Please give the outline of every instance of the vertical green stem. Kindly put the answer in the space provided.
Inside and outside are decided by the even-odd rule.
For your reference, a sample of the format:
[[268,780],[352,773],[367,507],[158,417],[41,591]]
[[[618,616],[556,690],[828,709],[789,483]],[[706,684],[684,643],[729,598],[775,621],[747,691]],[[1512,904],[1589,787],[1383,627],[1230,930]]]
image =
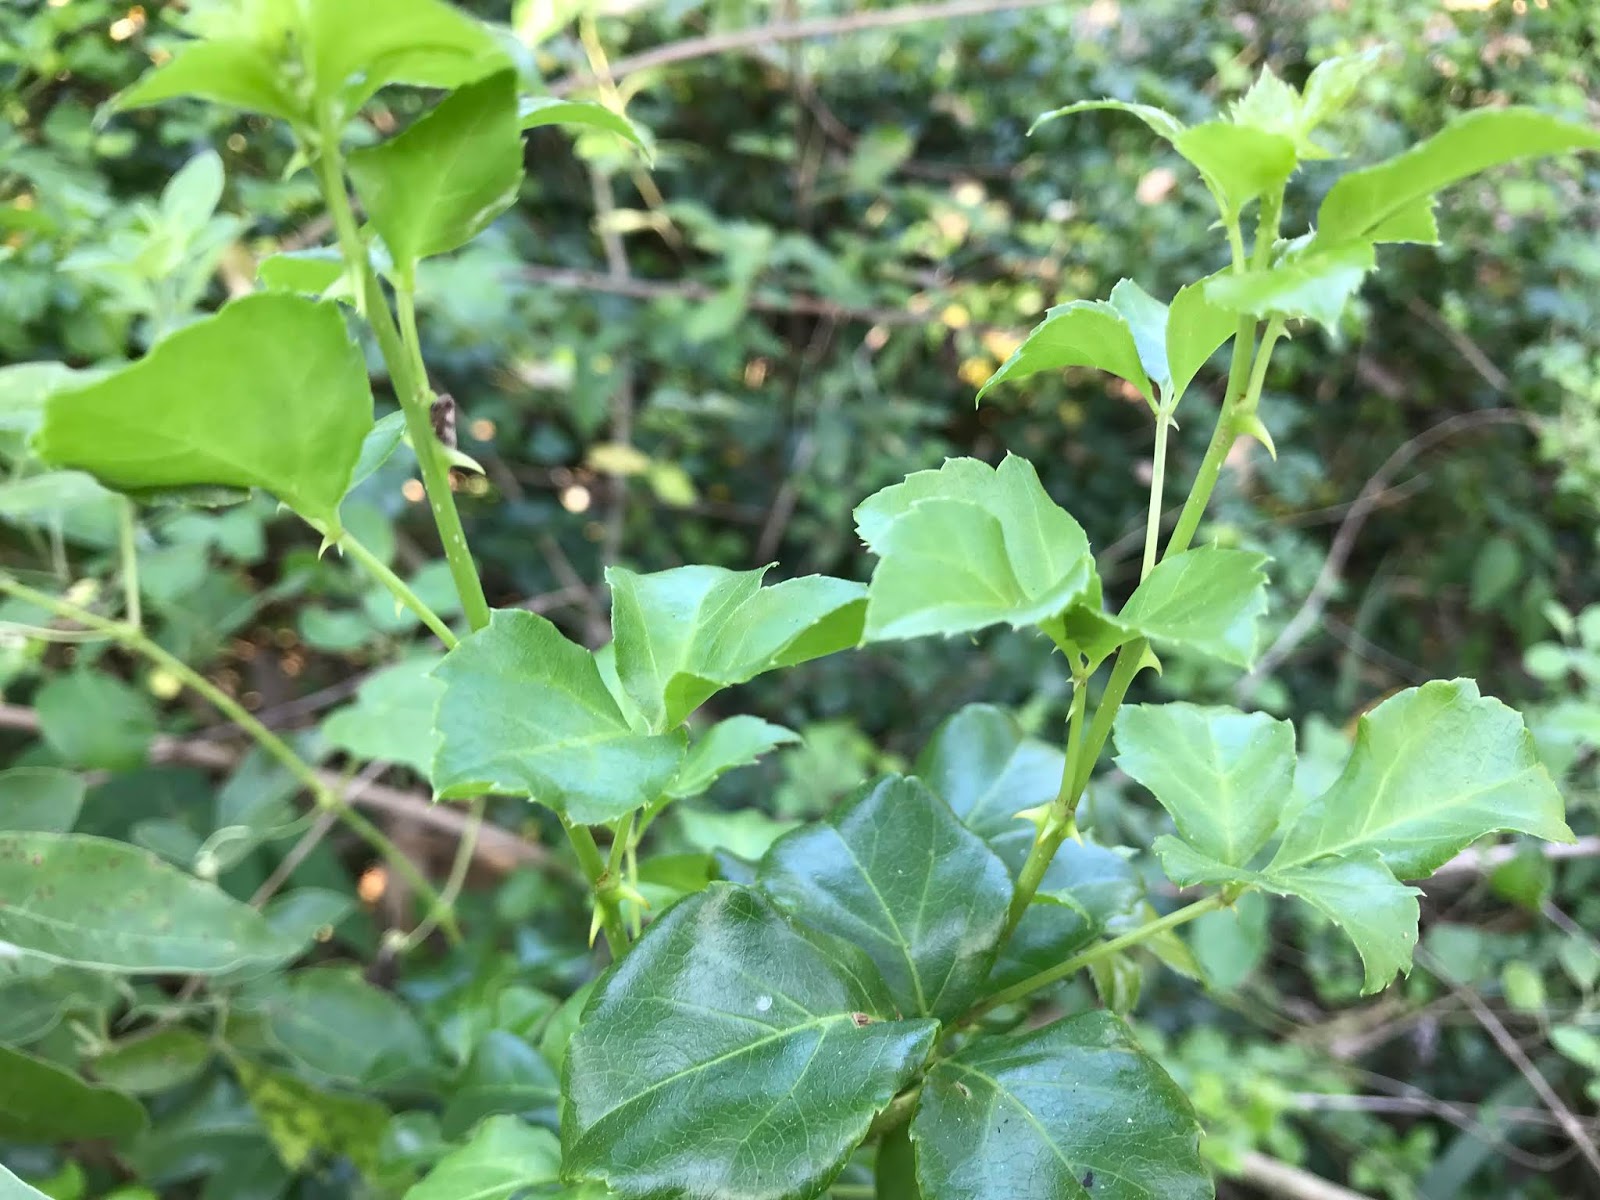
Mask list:
[[1169,557],[1187,550],[1192,543],[1227,456],[1237,436],[1234,426],[1236,406],[1246,387],[1255,349],[1255,322],[1253,318],[1242,317],[1235,335],[1232,359],[1221,411],[1195,480],[1163,555]]
[[123,497],[119,508],[119,553],[125,601],[125,621],[136,630],[142,627],[142,610],[138,568],[136,538],[137,532],[136,508],[133,500]]
[[1076,834],[1075,814],[1077,795],[1070,789],[1082,748],[1083,724],[1087,702],[1087,675],[1076,674],[1068,720],[1067,747],[1062,779],[1057,797],[1037,818],[1037,831],[1028,855],[1019,873],[1002,938],[1008,939],[1028,909],[1054,856],[1066,838]]
[[1140,579],[1147,577],[1156,564],[1159,541],[1168,439],[1174,398],[1163,397],[1157,413],[1146,533]]
[[460,836],[449,876],[436,904],[421,923],[403,940],[402,952],[408,951],[420,944],[445,921],[453,920],[454,906],[464,887],[484,820],[487,801],[487,797],[478,797],[472,801],[466,826]]
[[609,875],[607,863],[601,854],[590,829],[586,825],[569,823],[562,819],[582,869],[591,884],[597,913],[614,961],[620,960],[627,951],[629,944],[614,886],[615,880]]

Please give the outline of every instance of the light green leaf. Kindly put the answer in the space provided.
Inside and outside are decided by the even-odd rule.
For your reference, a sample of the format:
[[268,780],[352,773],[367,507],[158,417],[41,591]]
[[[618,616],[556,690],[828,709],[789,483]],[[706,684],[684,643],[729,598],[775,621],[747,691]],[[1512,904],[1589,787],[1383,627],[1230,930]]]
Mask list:
[[127,771],[143,765],[158,727],[156,711],[148,696],[109,673],[76,669],[53,677],[35,694],[34,705],[44,740],[62,761],[77,767]]
[[1035,119],[1028,132],[1030,137],[1042,126],[1059,118],[1088,111],[1114,111],[1133,116],[1141,121],[1161,138],[1170,142],[1176,138],[1185,128],[1182,122],[1165,110],[1152,106],[1107,99],[1089,101],[1080,101],[1046,113]]
[[146,1113],[135,1100],[121,1092],[91,1084],[58,1065],[0,1045],[0,1141],[46,1144],[96,1138],[119,1139],[137,1133],[146,1123]]
[[1244,866],[1269,839],[1294,791],[1295,741],[1293,726],[1260,713],[1245,714],[1232,709],[1173,703],[1158,705],[1126,705],[1118,711],[1114,733],[1118,766],[1152,793],[1172,817],[1182,837],[1198,851],[1228,865]]
[[333,712],[323,723],[322,734],[328,745],[361,759],[406,765],[426,778],[436,750],[434,714],[445,688],[431,673],[441,660],[439,655],[420,656],[374,673],[362,682],[354,702]]
[[931,1200],[1209,1200],[1214,1194],[1210,1174],[1198,1154],[1199,1124],[1182,1090],[1139,1045],[1123,1020],[1104,1012],[1087,1012],[1024,1034],[979,1038],[930,1070],[911,1129],[922,1196]]
[[603,1181],[626,1195],[738,1196],[741,1200],[786,1200],[817,1195],[860,1143],[873,1119],[927,1058],[938,1026],[931,1020],[893,1020],[893,1002],[868,958],[853,946],[795,926],[757,892],[721,883],[674,905],[601,981],[567,1050],[562,1138],[565,1171],[570,1178]]
[[675,798],[686,798],[704,793],[723,775],[732,770],[755,763],[765,754],[781,745],[800,743],[801,737],[793,731],[749,715],[738,715],[719,722],[694,741],[679,771],[668,789],[668,794]]
[[916,773],[941,797],[964,824],[986,840],[1027,827],[1016,820],[1015,814],[1051,801],[1059,790],[1064,767],[1064,755],[1058,747],[1027,735],[1010,712],[987,704],[974,704],[964,707],[940,726],[917,761]]
[[435,670],[434,677],[444,685],[435,720],[439,742],[431,776],[441,799],[489,793],[529,796],[573,821],[596,824],[612,820],[660,797],[676,773],[684,753],[681,737],[636,734],[608,689],[590,652],[564,638],[548,620],[522,610],[497,610],[488,627],[462,640]]
[[1168,306],[1153,297],[1131,279],[1122,279],[1113,287],[1108,302],[1123,318],[1133,338],[1142,367],[1150,382],[1157,387],[1162,398],[1168,397],[1171,387],[1171,375],[1166,346],[1167,328],[1169,316]]
[[505,70],[459,89],[393,139],[349,156],[349,172],[372,225],[380,234],[394,264],[400,287],[413,287],[415,267],[419,260],[454,250],[474,238],[515,202],[523,175],[522,141],[517,122],[515,73]]
[[1345,109],[1368,76],[1380,65],[1387,51],[1384,46],[1378,45],[1353,54],[1331,57],[1323,61],[1313,70],[1302,91],[1299,121],[1299,134],[1304,140],[1321,125]]
[[45,767],[19,767],[0,773],[0,831],[63,833],[69,831],[76,822],[87,789],[82,779],[71,772]]
[[1366,275],[1376,267],[1373,243],[1358,241],[1321,248],[1312,248],[1265,269],[1214,275],[1205,285],[1205,299],[1226,312],[1260,318],[1310,319],[1333,331],[1351,297],[1358,291]]
[[1104,370],[1133,384],[1147,400],[1152,400],[1152,390],[1133,335],[1123,314],[1105,301],[1075,301],[1050,308],[1045,317],[978,391],[978,401],[998,383],[1023,379],[1041,371],[1083,366]]
[[234,1056],[231,1064],[282,1165],[297,1173],[321,1157],[344,1156],[365,1176],[372,1176],[379,1166],[380,1146],[392,1115],[382,1105],[362,1096],[323,1090],[286,1071],[265,1067]]
[[524,97],[520,102],[518,110],[520,127],[525,130],[550,125],[578,125],[613,133],[649,153],[649,145],[641,128],[625,115],[595,101],[572,100],[551,96]]
[[990,969],[1013,892],[1008,870],[980,837],[958,821],[947,804],[918,779],[891,774],[865,786],[830,821],[796,829],[773,845],[761,863],[757,882],[785,910],[810,925],[862,947],[881,971],[899,1012],[948,1019],[960,1014],[976,999]]
[[1211,303],[1205,292],[1209,277],[1186,286],[1177,293],[1168,310],[1165,351],[1170,371],[1168,399],[1175,402],[1181,398],[1196,375],[1216,351],[1236,333],[1238,318],[1226,309]]
[[560,1085],[553,1068],[538,1051],[519,1036],[501,1029],[489,1030],[478,1043],[449,1097],[440,1121],[446,1137],[460,1137],[487,1116],[509,1113],[522,1119],[554,1122],[559,1107]]
[[269,293],[244,297],[160,342],[144,359],[82,389],[52,394],[35,446],[42,458],[91,472],[109,487],[128,492],[206,486],[265,489],[330,534],[340,531],[337,512],[372,420],[372,399],[363,354],[351,340],[336,303]]
[[507,1200],[535,1186],[557,1182],[561,1167],[560,1145],[554,1135],[547,1130],[531,1127],[512,1116],[495,1116],[484,1122],[466,1145],[445,1156],[423,1180],[405,1192],[405,1200]]
[[1152,640],[1203,653],[1238,666],[1248,666],[1255,657],[1259,634],[1258,619],[1267,607],[1264,555],[1234,549],[1203,547],[1162,560],[1127,601],[1116,619]]
[[156,105],[175,98],[193,97],[228,107],[293,121],[309,121],[311,113],[305,96],[301,95],[279,61],[283,46],[244,37],[226,37],[188,43],[180,47],[169,61],[149,71],[110,101],[111,112]]
[[42,420],[46,401],[50,394],[87,383],[100,376],[103,371],[72,369],[59,361],[17,362],[0,368],[0,431],[13,431],[31,434]]
[[295,954],[300,946],[274,932],[256,911],[212,886],[178,870],[152,854],[123,843],[79,834],[14,833],[0,835],[0,941],[19,953],[58,962],[140,974],[213,974],[246,964],[279,962]]
[[1474,840],[1494,831],[1509,830],[1569,843],[1574,837],[1564,820],[1562,798],[1536,754],[1534,742],[1518,714],[1495,699],[1481,696],[1473,680],[1433,681],[1390,697],[1361,718],[1352,754],[1341,776],[1324,794],[1309,802],[1289,829],[1270,868],[1276,872],[1332,854],[1348,857],[1373,852],[1401,879],[1423,878]]
[[1212,121],[1184,130],[1173,142],[1175,149],[1198,169],[1213,191],[1225,213],[1237,215],[1254,199],[1279,192],[1298,165],[1294,139],[1279,133],[1225,121]]
[[46,1195],[25,1183],[0,1164],[0,1200],[51,1200]]
[[92,1060],[92,1073],[102,1082],[123,1091],[138,1094],[159,1093],[192,1080],[203,1070],[212,1057],[213,1048],[209,1039],[189,1029],[179,1026],[169,1026],[114,1042]]
[[261,260],[257,266],[257,278],[263,287],[272,291],[299,293],[315,296],[328,295],[347,277],[343,257],[335,247],[317,247],[310,249],[273,254]]
[[1318,212],[1316,242],[1323,246],[1334,246],[1353,240],[1372,240],[1379,230],[1402,213],[1417,211],[1418,204],[1443,188],[1497,165],[1575,150],[1600,150],[1600,130],[1527,108],[1510,107],[1498,109],[1479,109],[1457,115],[1438,133],[1385,162],[1344,175],[1331,187]]
[[1009,455],[997,470],[971,459],[948,460],[938,471],[917,473],[871,497],[855,511],[859,533],[881,559],[871,579],[865,634],[868,641],[968,632],[1001,622],[1020,628],[1058,615],[1089,589],[1094,576],[1087,538],[1077,522],[1049,498],[1028,461]]
[[655,732],[676,728],[694,709],[722,688],[742,683],[764,672],[843,650],[860,642],[867,590],[855,582],[820,576],[807,576],[762,588],[766,568],[742,572],[709,566],[690,566],[644,575],[616,567],[607,568],[607,580],[612,590],[616,661],[620,682]]
[[1292,137],[1296,135],[1301,127],[1302,103],[1300,94],[1293,86],[1285,82],[1269,66],[1265,66],[1245,94],[1232,105],[1229,117],[1236,124],[1256,130]]
[[350,489],[354,489],[382,467],[398,448],[405,437],[405,415],[403,411],[394,411],[377,420],[363,439],[362,448],[351,476]]

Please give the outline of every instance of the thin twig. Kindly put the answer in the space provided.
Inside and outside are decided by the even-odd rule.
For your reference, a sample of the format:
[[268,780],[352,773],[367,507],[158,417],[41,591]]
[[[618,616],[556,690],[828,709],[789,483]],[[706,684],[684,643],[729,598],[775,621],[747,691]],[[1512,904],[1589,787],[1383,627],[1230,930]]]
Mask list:
[[1252,1187],[1289,1200],[1370,1200],[1368,1196],[1322,1178],[1303,1169],[1255,1151],[1249,1151],[1243,1156],[1237,1176]]

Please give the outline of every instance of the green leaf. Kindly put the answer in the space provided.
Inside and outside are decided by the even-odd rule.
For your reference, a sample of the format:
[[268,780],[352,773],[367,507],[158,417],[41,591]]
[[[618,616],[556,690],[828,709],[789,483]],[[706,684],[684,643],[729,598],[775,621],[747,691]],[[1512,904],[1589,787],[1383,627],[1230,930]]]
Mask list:
[[1354,54],[1331,57],[1323,61],[1313,70],[1302,91],[1299,120],[1299,132],[1304,140],[1321,125],[1347,108],[1364,81],[1381,63],[1387,51],[1383,45],[1377,45]]
[[1302,103],[1300,94],[1293,86],[1285,82],[1269,66],[1265,66],[1245,94],[1232,105],[1229,116],[1231,121],[1243,127],[1293,137],[1301,127]]
[[603,1181],[627,1196],[736,1196],[743,1200],[797,1200],[819,1194],[864,1137],[875,1114],[906,1084],[931,1051],[938,1023],[928,1020],[893,1021],[893,1000],[865,953],[792,923],[757,892],[720,883],[680,902],[649,928],[628,955],[603,978],[567,1051],[563,1121],[564,1170],[571,1178]]
[[1214,275],[1204,288],[1207,301],[1228,312],[1260,318],[1310,319],[1333,331],[1351,297],[1358,291],[1366,275],[1376,267],[1374,246],[1369,242],[1357,241],[1307,250],[1266,269]]
[[235,1057],[231,1065],[282,1164],[297,1173],[321,1157],[345,1156],[364,1176],[372,1176],[378,1168],[380,1146],[391,1115],[382,1105],[360,1096],[323,1090],[287,1072],[269,1068]]
[[0,773],[0,831],[63,833],[69,831],[76,822],[87,789],[82,779],[71,772],[45,767],[19,767]]
[[1390,697],[1361,718],[1351,756],[1342,774],[1324,794],[1308,803],[1288,830],[1270,868],[1275,871],[1305,864],[1330,853],[1346,857],[1373,852],[1400,879],[1423,878],[1473,841],[1492,831],[1511,830],[1557,842],[1575,840],[1564,820],[1562,797],[1536,755],[1534,741],[1518,714],[1495,699],[1481,696],[1473,680],[1434,681]]
[[271,1039],[310,1075],[336,1082],[377,1088],[426,1077],[437,1061],[433,1043],[409,1008],[391,993],[368,984],[354,968],[325,966],[299,971],[271,983],[259,1009]]
[[461,1137],[484,1118],[496,1114],[510,1114],[527,1120],[554,1123],[559,1106],[560,1084],[553,1069],[543,1056],[523,1039],[505,1030],[489,1030],[476,1046],[447,1103],[440,1121],[446,1137]]
[[858,583],[821,576],[807,576],[764,588],[760,584],[767,568],[741,572],[710,566],[686,566],[643,576],[616,566],[605,573],[612,591],[616,665],[621,683],[655,732],[673,729],[711,695],[773,669],[793,665],[856,645],[860,640],[867,590]]
[[1065,757],[1059,748],[1027,735],[1010,712],[990,705],[972,703],[942,724],[917,761],[917,773],[948,805],[965,825],[986,840],[1023,828],[1014,815],[1052,800],[1060,789]]
[[793,731],[749,715],[738,715],[719,722],[693,742],[681,767],[668,788],[668,795],[677,798],[693,797],[705,792],[723,775],[732,770],[757,763],[760,757],[781,745],[800,743],[801,737]]
[[396,83],[428,88],[457,89],[511,65],[500,42],[490,28],[445,0],[321,0],[309,6],[305,35],[311,50],[309,66],[318,99],[339,99],[349,113],[381,88]]
[[1152,390],[1132,331],[1122,312],[1105,301],[1079,301],[1054,306],[978,392],[978,401],[998,383],[1020,380],[1041,371],[1083,366],[1106,371],[1134,385],[1147,400],[1152,400]]
[[1161,398],[1167,398],[1171,388],[1171,374],[1166,347],[1166,338],[1169,315],[1168,306],[1153,297],[1132,280],[1124,278],[1114,286],[1109,297],[1109,303],[1122,316],[1132,335],[1142,367],[1149,381],[1155,385]]
[[1499,109],[1481,109],[1457,115],[1438,133],[1385,162],[1344,175],[1333,186],[1318,209],[1316,244],[1333,247],[1350,240],[1373,240],[1379,230],[1402,213],[1416,213],[1418,204],[1445,187],[1492,167],[1527,158],[1557,154],[1573,150],[1600,150],[1600,130],[1527,108],[1512,107]]
[[76,767],[112,770],[131,770],[144,764],[157,729],[157,714],[148,696],[108,673],[76,669],[50,678],[35,696],[34,703],[42,737],[60,759]]
[[1203,547],[1161,560],[1134,592],[1118,615],[1118,620],[1154,641],[1202,653],[1243,668],[1254,660],[1259,636],[1258,619],[1267,607],[1264,555],[1234,549]]
[[559,1177],[561,1165],[560,1144],[548,1130],[531,1127],[511,1116],[495,1116],[484,1122],[466,1145],[445,1156],[426,1177],[405,1193],[405,1200],[506,1200],[538,1185],[554,1183]]
[[865,786],[830,821],[796,829],[772,845],[757,873],[760,886],[797,919],[862,947],[881,971],[899,1012],[948,1019],[960,1014],[976,999],[990,969],[1013,892],[1007,866],[920,780],[891,774]]
[[1228,865],[1243,866],[1260,850],[1275,830],[1284,807],[1294,795],[1295,741],[1293,726],[1260,713],[1245,714],[1232,709],[1171,703],[1159,705],[1126,705],[1118,711],[1114,733],[1118,767],[1151,792],[1172,817],[1182,837],[1198,851]]
[[344,259],[336,247],[317,247],[309,249],[273,254],[261,260],[257,267],[257,280],[268,290],[322,296],[331,292],[347,277]]
[[112,99],[110,109],[115,112],[156,105],[175,98],[193,97],[228,107],[294,121],[308,121],[311,115],[305,97],[298,92],[290,75],[282,69],[281,46],[244,37],[230,37],[191,42],[180,47],[169,61],[144,74],[139,80]]
[[209,1039],[182,1026],[169,1026],[115,1042],[92,1060],[93,1074],[104,1083],[123,1091],[138,1094],[159,1093],[192,1080],[204,1069],[212,1057],[213,1049]]
[[434,714],[445,688],[431,673],[442,659],[436,655],[421,656],[374,673],[362,682],[353,703],[335,711],[324,721],[321,732],[328,745],[364,760],[394,763],[407,766],[426,778],[436,750]]
[[162,341],[142,360],[82,389],[52,394],[35,447],[46,460],[87,470],[111,488],[131,492],[203,486],[265,489],[330,535],[339,532],[338,509],[372,420],[372,400],[363,353],[350,339],[337,304],[270,292],[244,297]]
[[1095,574],[1086,535],[1076,521],[1049,498],[1030,463],[1009,454],[997,470],[973,459],[949,459],[939,470],[916,473],[867,499],[855,512],[859,534],[881,560],[873,573],[867,605],[866,640],[875,641],[974,631],[1002,621],[1017,629],[1056,616],[1089,590]]
[[1170,372],[1168,399],[1174,403],[1182,397],[1194,377],[1216,351],[1235,334],[1238,324],[1237,317],[1226,309],[1212,303],[1205,295],[1209,277],[1186,286],[1177,293],[1168,310],[1165,353]]
[[573,821],[596,824],[615,819],[661,796],[677,772],[684,753],[681,737],[636,734],[606,685],[591,653],[564,638],[548,620],[520,609],[494,611],[489,626],[464,639],[433,672],[444,687],[435,719],[439,741],[431,775],[441,799],[490,793],[529,796]]
[[25,1183],[0,1164],[0,1200],[51,1200],[46,1195]]
[[146,1124],[146,1113],[136,1101],[121,1092],[90,1084],[58,1065],[0,1045],[0,1141],[46,1144],[93,1138],[120,1139],[136,1133]]
[[454,250],[473,239],[515,202],[523,175],[522,139],[518,128],[515,74],[507,70],[461,88],[393,139],[349,156],[349,172],[371,223],[384,240],[402,288],[412,288],[417,261]]
[[641,128],[625,115],[595,101],[572,100],[551,96],[525,97],[520,101],[518,111],[520,127],[524,130],[551,125],[579,125],[615,134],[649,154],[649,145]]
[[116,981],[109,974],[58,966],[27,957],[11,957],[0,963],[0,1044],[27,1045],[47,1035],[68,1015],[103,1021],[120,999]]
[[300,946],[276,933],[254,909],[165,863],[155,855],[123,843],[80,834],[14,833],[0,835],[0,942],[23,954],[58,962],[132,973],[213,974],[247,964],[280,962],[296,953]]
[[1209,1200],[1214,1195],[1211,1178],[1198,1153],[1199,1125],[1184,1094],[1154,1060],[1144,1053],[1123,1020],[1103,1012],[1090,1011],[1020,1035],[980,1038],[929,1071],[911,1131],[924,1200]]

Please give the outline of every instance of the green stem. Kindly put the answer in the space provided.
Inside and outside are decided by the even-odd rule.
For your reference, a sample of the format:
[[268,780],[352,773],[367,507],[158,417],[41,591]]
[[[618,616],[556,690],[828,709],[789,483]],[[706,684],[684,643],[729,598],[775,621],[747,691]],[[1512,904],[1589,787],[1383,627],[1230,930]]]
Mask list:
[[420,353],[412,350],[417,338],[413,303],[409,293],[400,289],[395,295],[408,333],[403,338],[363,246],[345,185],[336,124],[325,111],[321,122],[317,166],[319,181],[349,272],[356,283],[365,316],[375,335],[399,401],[444,552],[470,628],[477,631],[489,623],[489,609],[449,485],[449,465],[432,427],[431,396],[424,373],[419,371]]
[[987,998],[970,1010],[955,1025],[967,1025],[989,1011],[1013,1003],[1072,975],[1082,968],[1223,907],[1228,903],[1221,892],[1197,901],[1113,939],[1098,943],[1061,962]]
[[1119,651],[1110,676],[1086,735],[1085,742],[1071,785],[1074,808],[1086,790],[1094,767],[1110,734],[1117,713],[1133,680],[1144,665],[1149,643],[1142,638],[1123,646]]
[[594,902],[613,960],[620,960],[627,951],[629,944],[613,885],[614,881],[609,878],[606,860],[602,857],[591,831],[586,825],[569,823],[563,817],[563,823],[583,871],[590,883],[594,894]]
[[1146,533],[1141,573],[1141,580],[1147,577],[1156,564],[1160,531],[1169,428],[1172,422],[1171,413],[1176,398],[1163,397],[1157,416]]
[[[212,704],[291,774],[312,796],[318,807],[333,811],[343,823],[372,847],[409,885],[430,908],[441,908],[441,897],[410,859],[380,830],[352,807],[341,794],[328,787],[314,768],[228,694],[130,624],[106,619],[89,610],[0,576],[0,592],[10,594],[105,635],[172,675]],[[453,917],[445,917],[443,926],[452,943],[459,944],[461,939]]]
[[404,954],[419,945],[444,922],[453,918],[455,904],[463,889],[484,820],[487,801],[486,796],[472,800],[466,825],[461,834],[449,876],[436,904],[422,921],[405,939],[401,948]]
[[456,636],[436,613],[390,568],[346,530],[339,536],[338,543],[344,551],[378,581],[406,608],[415,614],[432,633],[450,650],[458,644]]
[[1246,386],[1254,356],[1254,318],[1243,317],[1235,333],[1232,359],[1221,411],[1192,489],[1186,500],[1163,555],[1169,557],[1187,550],[1192,542],[1218,480],[1224,462],[1237,436],[1234,426],[1235,407]]
[[1075,835],[1075,796],[1071,794],[1070,781],[1074,777],[1082,740],[1082,727],[1087,703],[1087,677],[1076,674],[1068,720],[1067,749],[1061,784],[1056,799],[1038,816],[1036,834],[1028,855],[1019,873],[1001,940],[1008,940],[1030,905],[1054,856],[1067,837]]
[[125,602],[125,621],[136,629],[142,627],[142,614],[136,542],[136,509],[132,500],[124,497],[119,507],[119,551]]

